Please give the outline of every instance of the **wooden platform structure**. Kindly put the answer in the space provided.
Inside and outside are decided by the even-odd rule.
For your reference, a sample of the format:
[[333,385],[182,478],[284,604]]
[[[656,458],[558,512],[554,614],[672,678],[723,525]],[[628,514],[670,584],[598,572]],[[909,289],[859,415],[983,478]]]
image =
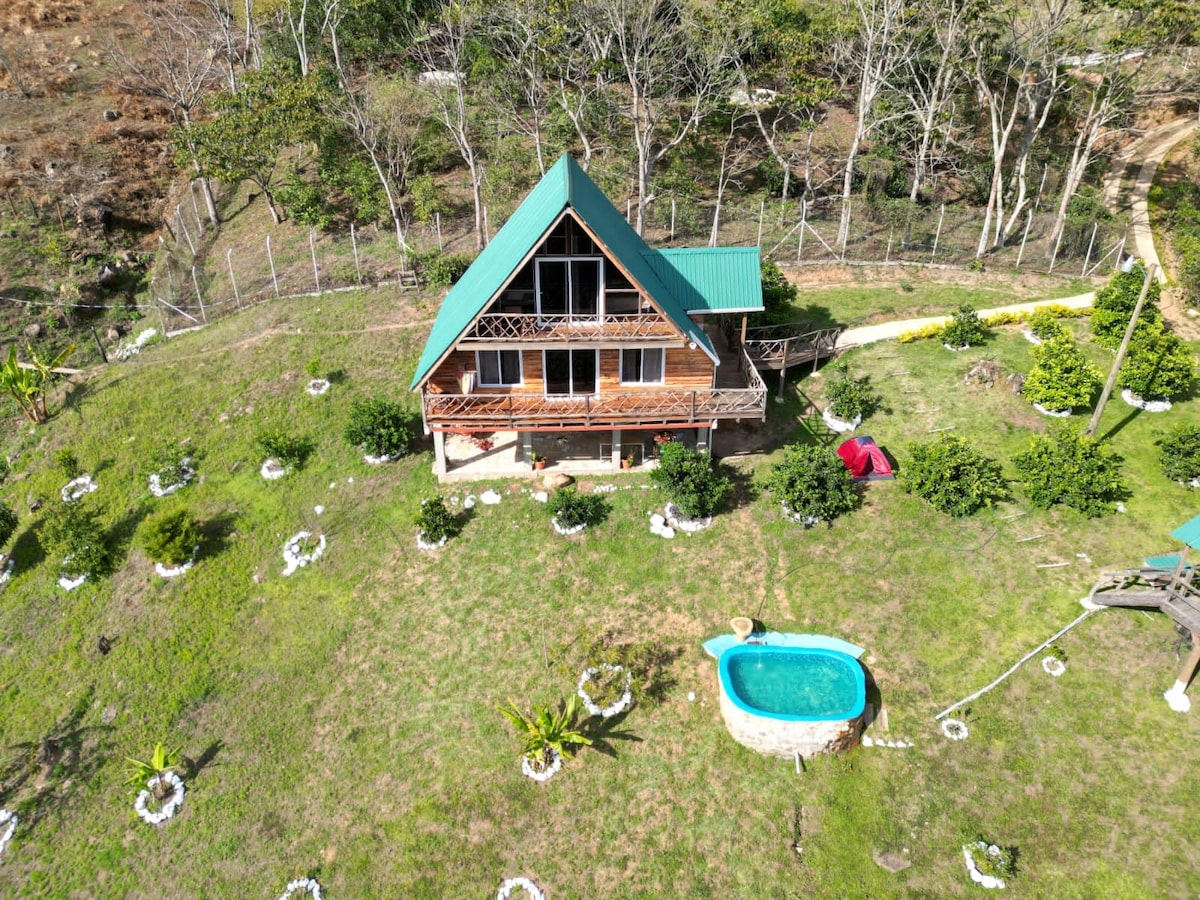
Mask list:
[[1172,536],[1183,542],[1185,548],[1177,554],[1146,559],[1147,565],[1104,573],[1089,594],[1088,600],[1097,605],[1160,610],[1190,632],[1192,648],[1173,687],[1163,695],[1173,710],[1185,712],[1190,708],[1190,701],[1185,692],[1200,663],[1200,582],[1195,567],[1188,559],[1188,549],[1200,549],[1200,515],[1172,532]]
[[729,347],[734,350],[742,349],[759,370],[780,371],[779,393],[781,397],[788,368],[811,362],[815,371],[823,359],[831,358],[837,354],[837,343],[843,330],[841,326],[819,327],[809,322],[801,321],[748,328],[743,317],[740,324],[733,317],[725,317],[722,322],[722,330]]

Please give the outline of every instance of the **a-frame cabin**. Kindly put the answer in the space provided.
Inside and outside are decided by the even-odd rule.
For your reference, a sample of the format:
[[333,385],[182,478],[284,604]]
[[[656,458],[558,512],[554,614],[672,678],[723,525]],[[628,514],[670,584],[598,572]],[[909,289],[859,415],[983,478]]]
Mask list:
[[590,462],[618,468],[633,446],[646,446],[653,433],[672,432],[706,450],[720,419],[764,418],[766,387],[748,356],[725,347],[715,317],[724,314],[743,316],[762,309],[759,250],[752,248],[654,250],[649,248],[572,158],[564,154],[535,187],[446,296],[416,369],[411,388],[421,393],[424,428],[435,437],[435,473],[447,476],[446,435],[517,434],[508,452],[515,467],[530,458],[535,433],[599,433]]

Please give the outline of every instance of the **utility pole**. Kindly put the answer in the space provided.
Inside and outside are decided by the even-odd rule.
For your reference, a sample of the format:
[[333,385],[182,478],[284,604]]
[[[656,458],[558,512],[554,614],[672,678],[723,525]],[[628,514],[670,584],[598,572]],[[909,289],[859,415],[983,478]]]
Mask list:
[[1105,406],[1110,396],[1136,327],[1137,321],[1148,293],[1151,282],[1154,278],[1158,267],[1156,263],[1150,263],[1144,281],[1122,342],[1118,350],[1108,377],[1086,433],[1089,437],[1094,436]]

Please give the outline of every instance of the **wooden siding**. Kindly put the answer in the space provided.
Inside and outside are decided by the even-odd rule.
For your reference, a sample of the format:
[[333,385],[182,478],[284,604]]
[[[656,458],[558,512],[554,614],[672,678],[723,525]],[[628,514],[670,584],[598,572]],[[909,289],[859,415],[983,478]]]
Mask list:
[[[687,348],[667,348],[665,354],[664,383],[655,385],[633,384],[620,384],[620,349],[599,349],[598,393],[602,396],[607,393],[640,392],[657,389],[706,390],[713,386],[714,364],[705,352],[698,347],[694,350]],[[522,350],[522,385],[509,387],[476,387],[475,393],[541,395],[544,391],[543,358],[541,349]],[[458,372],[476,370],[476,355],[474,351],[454,350],[433,373],[429,382],[429,388],[433,393],[455,394],[460,392]]]

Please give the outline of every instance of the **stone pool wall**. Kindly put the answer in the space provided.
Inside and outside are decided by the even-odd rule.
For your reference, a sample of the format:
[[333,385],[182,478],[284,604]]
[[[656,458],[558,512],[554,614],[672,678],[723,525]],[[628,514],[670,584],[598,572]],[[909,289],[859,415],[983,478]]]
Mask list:
[[863,726],[862,716],[847,720],[817,721],[813,722],[789,721],[751,714],[734,704],[719,685],[721,711],[726,727],[737,742],[764,755],[792,758],[797,751],[804,757],[810,757],[819,753],[840,752],[850,749],[859,742]]

